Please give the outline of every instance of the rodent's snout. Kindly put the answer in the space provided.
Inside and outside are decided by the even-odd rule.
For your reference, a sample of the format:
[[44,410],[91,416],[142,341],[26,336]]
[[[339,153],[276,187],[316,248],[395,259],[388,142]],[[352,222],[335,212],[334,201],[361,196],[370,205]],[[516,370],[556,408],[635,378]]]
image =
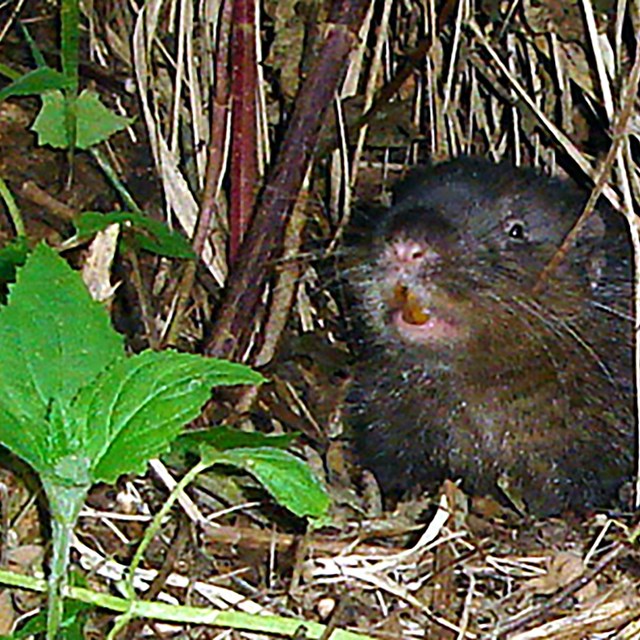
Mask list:
[[440,259],[439,253],[425,241],[411,239],[400,237],[395,237],[387,246],[384,253],[384,259],[392,271],[414,273],[423,266],[435,266]]
[[443,257],[438,250],[427,241],[398,234],[389,240],[384,250],[382,258],[384,276],[382,298],[388,310],[388,321],[401,337],[412,343],[435,347],[452,343],[465,337],[466,333],[460,325],[459,310],[459,303],[453,300],[448,293],[437,285],[433,279],[439,272]]
[[410,264],[420,262],[427,257],[428,248],[425,243],[412,240],[397,239],[392,244],[390,248],[391,254],[391,258],[400,263],[405,263]]

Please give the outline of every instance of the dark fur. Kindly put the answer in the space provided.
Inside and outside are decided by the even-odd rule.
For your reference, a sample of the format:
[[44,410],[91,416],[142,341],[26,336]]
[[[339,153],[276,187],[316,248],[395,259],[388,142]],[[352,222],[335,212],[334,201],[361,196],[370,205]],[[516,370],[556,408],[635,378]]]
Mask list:
[[[505,492],[523,499],[531,513],[545,516],[571,510],[580,512],[612,504],[623,482],[631,478],[634,452],[630,243],[620,216],[604,208],[592,217],[563,263],[539,294],[532,293],[541,270],[555,252],[583,209],[585,194],[560,181],[545,178],[532,171],[466,158],[415,173],[401,185],[396,204],[373,225],[372,241],[352,248],[346,278],[355,302],[350,312],[363,326],[353,346],[358,362],[347,410],[363,465],[373,470],[387,498],[418,489],[434,490],[444,478],[460,479],[466,491],[504,498]],[[434,305],[436,316],[442,299],[468,335],[464,340],[426,344],[403,338],[391,321],[388,303],[390,266],[381,256],[391,237],[420,238],[438,257],[405,278],[409,289]]]

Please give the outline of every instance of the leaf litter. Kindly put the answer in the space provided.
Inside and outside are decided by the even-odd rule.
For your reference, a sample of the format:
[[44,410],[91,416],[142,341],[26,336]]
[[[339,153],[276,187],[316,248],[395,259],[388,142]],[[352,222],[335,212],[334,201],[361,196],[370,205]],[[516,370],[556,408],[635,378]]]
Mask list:
[[[407,504],[394,514],[377,512],[375,487],[363,496],[347,458],[333,450],[331,426],[339,431],[338,392],[344,381],[342,356],[335,329],[340,319],[315,260],[301,260],[296,293],[276,311],[292,314],[272,370],[281,392],[264,391],[254,416],[238,411],[234,421],[245,425],[251,420],[302,432],[310,443],[330,448],[329,480],[335,499],[333,527],[302,535],[290,521],[267,516],[250,479],[239,486],[208,478],[178,499],[184,506],[191,500],[199,511],[188,511],[199,544],[178,537],[181,510],[172,511],[147,559],[151,572],[135,575],[142,589],[154,584],[165,597],[186,601],[188,585],[196,585],[193,598],[222,608],[289,613],[388,638],[437,637],[582,638],[633,637],[638,610],[637,553],[628,543],[629,521],[599,516],[587,522],[526,523],[492,505],[475,503],[469,512],[452,488],[444,491],[447,501],[434,520],[434,500]],[[333,240],[344,224],[338,202],[349,202],[360,194],[383,196],[385,176],[400,173],[407,159],[444,158],[461,153],[481,153],[497,160],[506,157],[561,173],[559,156],[564,153],[591,176],[610,127],[595,107],[608,107],[609,75],[622,80],[627,77],[634,50],[624,35],[633,17],[623,3],[481,3],[475,14],[463,3],[444,2],[437,10],[430,4],[394,3],[387,32],[376,32],[383,9],[374,11],[350,70],[360,87],[379,54],[383,63],[371,85],[378,96],[401,72],[414,51],[428,41],[391,102],[381,102],[364,116],[370,132],[358,159],[358,182],[352,195],[344,166],[335,165],[330,179],[316,169],[307,187],[308,215],[306,238]],[[161,31],[132,33],[136,18],[122,5],[106,16],[95,6],[85,18],[95,31],[91,54],[99,62],[105,50],[138,81],[150,108],[143,112],[151,147],[148,165],[155,165],[169,209],[187,232],[193,230],[198,209],[194,195],[205,179],[202,147],[176,144],[180,127],[192,127],[194,139],[206,140],[209,87],[194,68],[213,69],[215,50],[197,39],[198,30],[215,27],[222,17],[198,12],[180,23],[162,2],[158,20],[176,33],[175,50]],[[140,538],[150,515],[157,512],[167,493],[149,478],[122,479],[113,491],[96,488],[73,542],[78,561],[99,585],[111,585],[126,571],[130,543]],[[275,130],[287,114],[314,49],[322,18],[309,4],[297,9],[288,3],[265,3],[258,17],[265,46],[269,44],[268,26],[277,29],[270,68],[280,72],[280,79],[266,77],[262,131]],[[219,188],[213,195],[213,232],[208,238],[205,265],[218,282],[224,281],[224,190]],[[212,305],[203,286],[192,294],[179,334],[182,344],[201,344]],[[162,267],[153,272],[155,290],[160,292],[151,325],[168,323],[178,292],[162,283]],[[143,69],[144,60],[157,60],[160,53],[171,56],[171,73],[161,66]],[[594,42],[608,67],[604,77],[593,61]],[[330,128],[351,132],[362,113]],[[620,191],[635,194],[635,184],[619,172]],[[268,164],[270,139],[263,135],[261,160]],[[164,566],[173,539],[181,552]],[[309,352],[308,333],[314,333],[321,347]],[[621,93],[610,122],[626,107]],[[313,462],[316,452],[308,446],[297,446]],[[333,194],[327,206],[316,206],[323,193]],[[175,121],[164,117],[181,100]],[[227,139],[217,141],[223,163]],[[181,92],[184,75],[189,78],[189,92]],[[607,190],[605,196],[619,203],[616,191]],[[375,37],[385,43],[375,55]],[[323,352],[311,363],[305,354]],[[122,299],[117,301],[114,314],[122,313]],[[162,481],[171,489],[171,471]],[[290,255],[303,254],[300,244]],[[595,22],[584,21],[585,10]]]

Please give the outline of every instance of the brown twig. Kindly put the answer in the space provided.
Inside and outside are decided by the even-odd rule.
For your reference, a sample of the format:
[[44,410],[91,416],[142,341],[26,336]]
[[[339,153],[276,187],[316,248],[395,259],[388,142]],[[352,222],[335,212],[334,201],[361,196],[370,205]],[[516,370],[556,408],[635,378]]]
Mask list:
[[593,568],[574,580],[554,596],[543,603],[516,616],[505,622],[498,625],[493,637],[502,638],[507,636],[524,627],[535,620],[542,619],[549,612],[560,606],[563,602],[588,584],[609,565],[626,551],[626,547],[618,541],[607,554]]
[[215,71],[215,88],[211,107],[210,128],[211,132],[209,142],[207,167],[204,188],[198,220],[193,239],[193,250],[199,257],[202,253],[205,242],[211,230],[213,215],[217,208],[217,200],[219,196],[220,179],[224,169],[224,142],[226,138],[227,124],[227,118],[230,96],[228,72],[227,70],[229,54],[228,48],[233,4],[231,0],[226,0],[222,7],[219,20],[219,30],[217,39]]
[[[224,150],[226,137],[230,96],[228,72],[229,46],[233,4],[232,0],[226,0],[221,7],[217,37],[214,93],[211,106],[210,129],[207,164],[204,187],[199,214],[192,240],[192,247],[197,257],[202,257],[206,241],[210,234],[220,195],[220,185],[225,163],[225,154]],[[185,266],[179,283],[176,289],[176,310],[163,341],[163,346],[175,346],[196,274],[196,262],[188,262]]]
[[606,186],[618,153],[625,138],[628,134],[629,121],[634,112],[634,97],[637,93],[640,77],[640,55],[637,55],[621,101],[621,109],[612,134],[613,140],[606,157],[599,165],[594,181],[594,187],[581,215],[552,258],[542,271],[534,288],[534,292],[539,291],[548,279],[557,269],[579,236],[584,226],[593,213],[598,200]]
[[77,216],[77,211],[58,199],[52,196],[46,191],[41,188],[33,181],[26,181],[18,190],[18,194],[24,198],[45,209],[53,215],[66,223],[73,221]]
[[[202,523],[204,541],[210,543],[217,543],[227,548],[236,547],[246,550],[268,551],[273,544],[278,552],[286,552],[293,549],[299,543],[302,537],[291,534],[260,530],[252,527],[232,526],[221,526],[217,527]],[[361,542],[355,547],[352,540],[341,540],[334,537],[315,535],[306,539],[307,546],[315,551],[331,555],[336,555],[344,552],[345,546],[353,547],[355,553],[356,547],[358,555],[384,556],[399,553],[403,548],[396,547],[366,544],[363,540],[377,537],[373,534],[362,538],[363,542]],[[406,532],[391,532],[387,535],[382,533],[379,537],[385,538],[407,533]]]

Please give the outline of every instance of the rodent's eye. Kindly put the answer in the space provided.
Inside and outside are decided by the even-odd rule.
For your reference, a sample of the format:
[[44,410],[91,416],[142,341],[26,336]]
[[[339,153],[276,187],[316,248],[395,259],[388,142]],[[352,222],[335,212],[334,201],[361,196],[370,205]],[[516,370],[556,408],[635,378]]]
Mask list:
[[505,221],[504,226],[505,232],[510,239],[516,242],[526,242],[528,239],[528,234],[526,224],[523,220],[517,219],[510,219]]

